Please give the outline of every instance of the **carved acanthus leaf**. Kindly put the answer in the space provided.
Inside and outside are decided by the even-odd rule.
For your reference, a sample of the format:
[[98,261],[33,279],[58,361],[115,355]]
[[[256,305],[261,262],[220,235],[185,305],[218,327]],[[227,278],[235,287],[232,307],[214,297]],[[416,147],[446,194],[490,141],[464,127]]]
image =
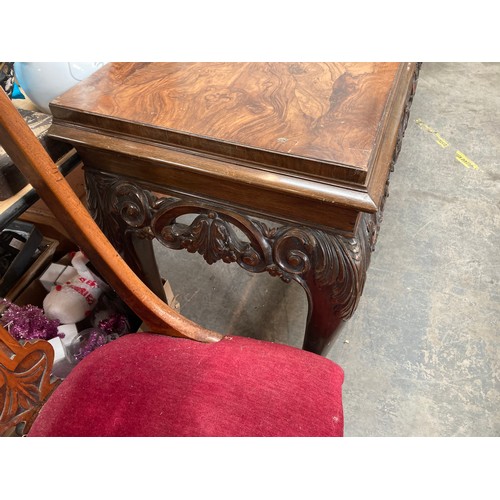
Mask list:
[[[183,248],[192,253],[197,252],[203,256],[207,263],[212,264],[219,260],[229,263],[236,262],[245,269],[256,272],[262,271],[265,266],[266,244],[265,240],[251,222],[243,219],[236,214],[232,215],[219,213],[200,207],[179,203],[162,207],[155,216],[152,225],[153,234],[166,246],[175,249]],[[199,214],[189,225],[176,222],[177,217],[193,212]],[[240,229],[250,241],[244,241],[236,232],[233,227]]]

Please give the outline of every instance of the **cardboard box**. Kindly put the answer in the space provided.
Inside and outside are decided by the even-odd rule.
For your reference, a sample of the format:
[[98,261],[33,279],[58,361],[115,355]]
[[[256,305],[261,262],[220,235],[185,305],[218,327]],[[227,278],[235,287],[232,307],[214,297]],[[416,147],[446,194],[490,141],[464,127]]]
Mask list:
[[36,257],[36,252],[42,241],[42,235],[34,225],[24,222],[14,221],[1,231],[2,235],[8,235],[13,238],[8,246],[5,240],[6,245],[5,250],[8,256],[8,262],[12,255],[15,255],[9,266],[0,278],[0,297],[5,296],[29,268]]
[[35,261],[21,277],[11,288],[5,295],[4,298],[19,305],[24,305],[30,303],[29,301],[22,304],[19,304],[17,299],[28,286],[33,282],[37,281],[38,277],[46,266],[50,263],[59,243],[58,241],[47,238],[43,238],[41,245],[38,247],[43,249]]

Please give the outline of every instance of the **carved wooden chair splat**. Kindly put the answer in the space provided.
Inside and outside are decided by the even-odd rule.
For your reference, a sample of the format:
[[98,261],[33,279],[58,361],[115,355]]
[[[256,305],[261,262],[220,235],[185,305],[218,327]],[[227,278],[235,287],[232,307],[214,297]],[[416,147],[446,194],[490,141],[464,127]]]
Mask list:
[[39,341],[21,346],[0,324],[0,436],[9,432],[14,435],[28,432],[32,422],[46,400],[58,385],[59,381],[52,379],[51,374],[54,356],[53,348],[48,342]]

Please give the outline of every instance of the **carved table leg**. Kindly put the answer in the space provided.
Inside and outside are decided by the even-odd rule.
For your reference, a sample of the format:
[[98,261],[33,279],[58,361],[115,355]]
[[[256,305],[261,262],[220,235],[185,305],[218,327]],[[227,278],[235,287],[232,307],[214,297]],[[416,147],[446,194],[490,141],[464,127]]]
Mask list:
[[167,302],[162,280],[158,267],[151,238],[138,235],[134,233],[128,233],[128,243],[124,249],[123,258],[129,264],[136,274],[141,278],[143,282],[148,284],[148,286],[158,297]]
[[311,298],[310,311],[305,333],[303,345],[303,349],[309,351],[326,356],[334,342],[338,337],[346,321],[339,312],[335,310],[331,303],[331,295],[329,289],[310,286],[311,294]]
[[357,306],[363,290],[371,254],[374,247],[377,229],[376,216],[364,215],[361,220],[354,238],[347,238],[334,234],[330,235],[324,234],[318,240],[318,244],[315,271],[307,276],[306,283],[311,298],[310,311],[306,331],[303,349],[326,355],[341,331],[345,323],[353,314]]
[[288,271],[293,279],[300,283],[306,291],[309,304],[309,310],[303,347],[306,350],[325,355],[338,336],[342,327],[355,311],[364,286],[371,253],[374,245],[378,226],[375,215],[363,215],[354,238],[347,238],[334,233],[330,234],[319,230],[304,228],[283,228],[279,230],[274,243],[274,259],[280,268]]
[[121,180],[117,177],[93,171],[85,171],[85,177],[87,188],[87,201],[90,212],[111,243],[133,270],[149,287],[157,296],[166,301],[165,293],[154,253],[152,241],[154,237],[148,227],[152,215],[153,195],[129,182]]

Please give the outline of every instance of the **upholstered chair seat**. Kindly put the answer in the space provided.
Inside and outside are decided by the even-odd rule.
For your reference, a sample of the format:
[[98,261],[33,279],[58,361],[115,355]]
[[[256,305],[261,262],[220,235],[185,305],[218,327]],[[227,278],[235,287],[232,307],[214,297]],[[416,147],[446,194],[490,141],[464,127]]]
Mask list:
[[147,333],[128,334],[96,350],[79,363],[47,401],[31,428],[29,436],[341,436],[343,432],[342,390],[343,370],[331,360],[290,346],[230,335],[215,343],[205,343]]

